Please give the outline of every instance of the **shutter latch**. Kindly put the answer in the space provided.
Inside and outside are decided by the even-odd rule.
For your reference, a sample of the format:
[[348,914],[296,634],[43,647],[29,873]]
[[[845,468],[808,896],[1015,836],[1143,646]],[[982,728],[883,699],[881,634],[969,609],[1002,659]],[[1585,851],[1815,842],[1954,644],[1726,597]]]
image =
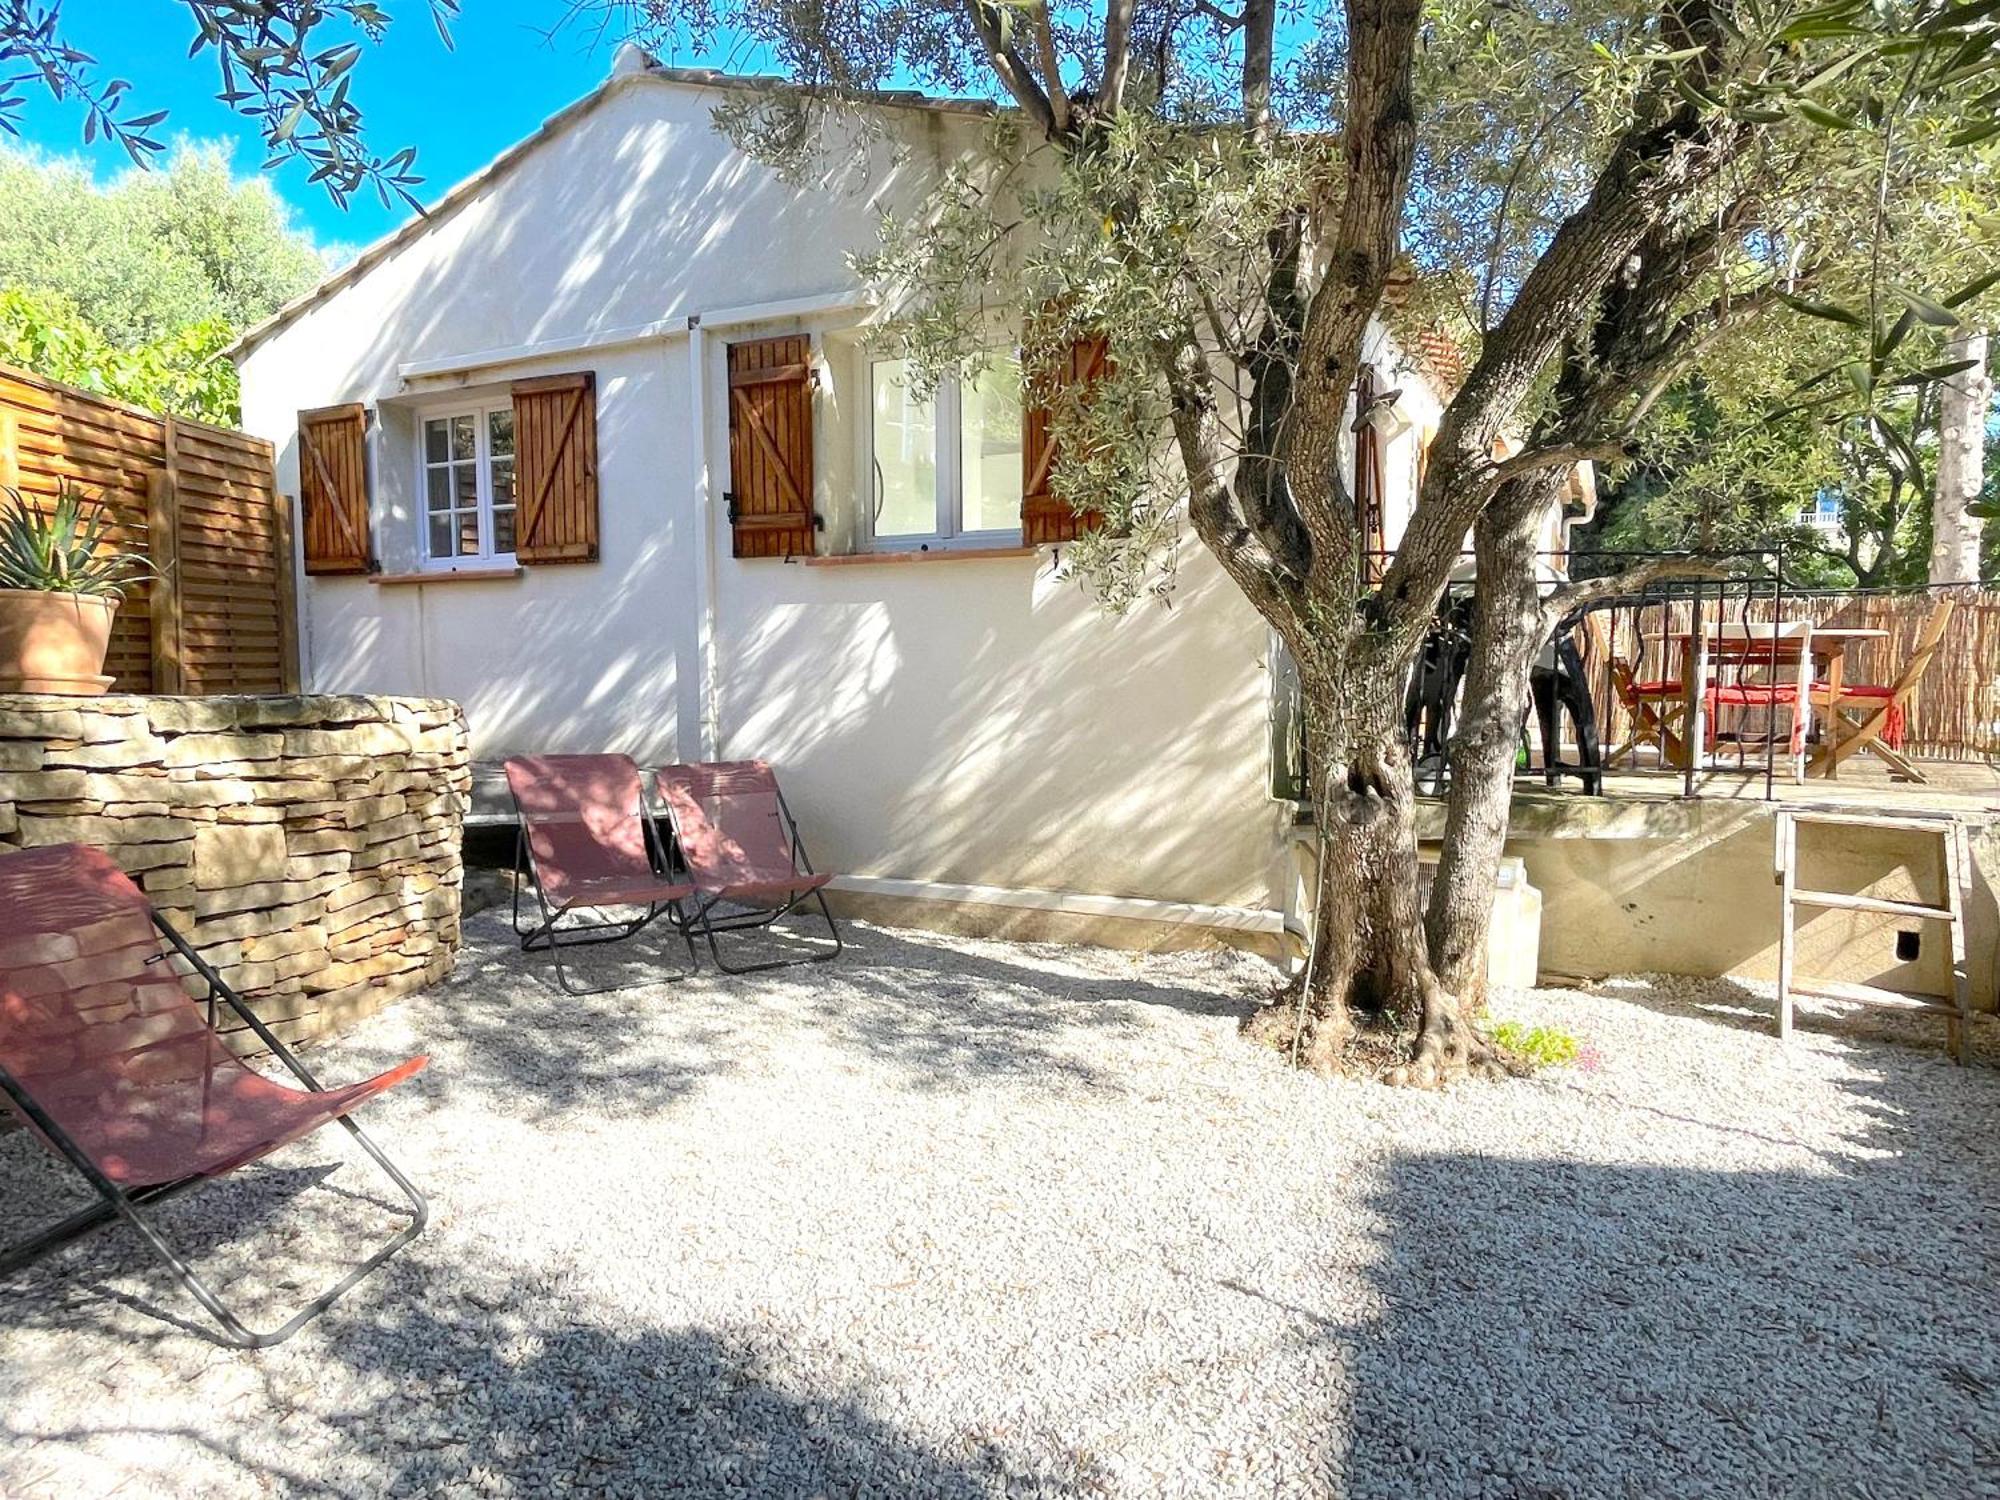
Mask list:
[[727,517],[731,525],[737,524],[740,518],[740,508],[737,495],[733,492],[724,492],[723,497],[726,507]]

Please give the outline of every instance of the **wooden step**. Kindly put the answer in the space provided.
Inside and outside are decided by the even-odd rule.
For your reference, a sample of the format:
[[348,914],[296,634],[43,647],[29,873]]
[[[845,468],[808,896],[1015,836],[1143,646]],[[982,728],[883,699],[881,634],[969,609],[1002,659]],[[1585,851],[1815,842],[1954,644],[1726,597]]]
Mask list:
[[1927,920],[1955,922],[1958,916],[1951,908],[1866,895],[1794,888],[1790,899],[1796,904],[1826,908],[1888,914]]
[[1793,995],[1867,1006],[1911,1010],[1955,1016],[1959,1013],[1954,1002],[1941,997],[1916,995],[1870,985],[1826,980],[1794,982],[1790,987]]

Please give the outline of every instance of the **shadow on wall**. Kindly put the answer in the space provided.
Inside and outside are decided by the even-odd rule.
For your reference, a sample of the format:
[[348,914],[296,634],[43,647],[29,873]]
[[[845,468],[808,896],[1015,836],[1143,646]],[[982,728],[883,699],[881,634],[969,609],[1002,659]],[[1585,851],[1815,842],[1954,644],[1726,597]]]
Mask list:
[[[723,147],[707,118],[717,96],[641,83],[619,92],[513,166],[492,185],[284,336],[314,345],[252,376],[312,394],[312,403],[395,392],[399,364],[649,323],[674,312],[820,293],[847,280],[839,238],[774,173]],[[601,563],[540,569],[532,592],[513,584],[458,585],[442,608],[413,589],[378,591],[362,580],[316,580],[316,685],[338,691],[420,690],[463,699],[481,738],[482,759],[514,750],[616,749],[662,759],[676,740],[676,683],[692,681],[694,517],[672,481],[687,458],[687,411],[658,388],[670,369],[676,389],[685,367],[684,344],[618,356],[644,377],[602,384],[599,441],[607,466]],[[830,153],[814,199],[834,215],[872,225],[868,204],[900,199],[912,166],[860,150]],[[376,527],[400,527],[413,556],[416,519],[412,482],[399,472],[376,485]],[[611,362],[579,353],[540,363],[545,370]],[[421,631],[431,660],[391,657]],[[296,434],[279,435],[280,458],[296,472]],[[665,723],[631,725],[632,702]],[[344,331],[357,321],[374,332],[357,344]]]
[[[1185,614],[1228,607],[1220,574],[1190,566],[1171,616],[1150,604],[1113,621],[1026,559],[933,568],[824,570],[730,562],[722,539],[724,754],[766,756],[781,766],[822,864],[858,872],[1256,906],[1275,905],[1282,862],[1262,794],[1267,770],[1260,628],[1246,605],[1194,624]],[[891,167],[880,150],[835,154],[819,192],[806,200],[713,136],[706,97],[643,85],[614,97],[291,333],[266,379],[304,383],[307,353],[346,374],[317,386],[323,398],[392,389],[402,361],[646,322],[690,301],[737,304],[827,290],[846,281],[841,242],[873,234],[873,208],[898,202],[928,158],[929,121],[908,124],[915,155]],[[314,583],[314,673],[319,685],[364,690],[417,686],[464,702],[485,760],[516,750],[621,750],[647,762],[695,754],[694,552],[704,539],[684,485],[688,414],[671,399],[686,377],[682,345],[602,363],[603,562],[533,570],[527,579],[417,590],[339,579]],[[383,526],[414,528],[408,482]],[[1196,630],[1231,645],[1185,653]]]
[[[1268,801],[1265,683],[1255,619],[1192,539],[1187,537],[1174,609],[1144,601],[1119,618],[1100,611],[1077,579],[1052,573],[1050,560],[843,570],[796,569],[730,586],[751,599],[729,648],[722,703],[732,751],[756,751],[785,768],[793,801],[829,832],[830,867],[856,873],[1257,906],[1272,905],[1279,809]],[[872,574],[863,582],[825,575]]]

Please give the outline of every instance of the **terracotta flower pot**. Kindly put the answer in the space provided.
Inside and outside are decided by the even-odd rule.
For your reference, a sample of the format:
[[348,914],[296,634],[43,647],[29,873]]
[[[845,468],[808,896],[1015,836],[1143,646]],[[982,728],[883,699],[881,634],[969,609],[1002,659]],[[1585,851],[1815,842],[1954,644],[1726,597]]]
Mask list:
[[114,598],[28,590],[0,589],[0,692],[93,695],[105,693],[113,678],[101,674],[118,601]]

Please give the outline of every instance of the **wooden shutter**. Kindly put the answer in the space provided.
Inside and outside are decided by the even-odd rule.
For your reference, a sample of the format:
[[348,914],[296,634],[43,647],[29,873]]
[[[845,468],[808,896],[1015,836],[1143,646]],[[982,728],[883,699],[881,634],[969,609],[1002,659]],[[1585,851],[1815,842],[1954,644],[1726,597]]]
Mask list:
[[305,572],[316,575],[365,573],[374,570],[366,454],[367,409],[358,403],[299,412],[298,461]]
[[1353,496],[1362,562],[1361,576],[1372,583],[1380,580],[1386,568],[1386,546],[1382,440],[1379,428],[1366,419],[1377,396],[1374,367],[1362,365],[1356,382],[1356,419],[1354,427]]
[[797,335],[729,345],[728,351],[730,488],[724,495],[732,528],[733,556],[741,559],[809,554],[814,551],[812,364],[809,337]]
[[[1066,542],[1103,524],[1102,512],[1092,509],[1079,510],[1054,491],[1052,477],[1058,458],[1051,404],[1030,400],[1023,415],[1023,457],[1024,475],[1022,513],[1023,543],[1029,545]],[[1087,387],[1108,372],[1108,340],[1100,336],[1073,343],[1067,358],[1052,377],[1056,388]]]
[[598,499],[594,372],[583,372],[516,382],[512,388],[515,439],[516,529],[515,557],[522,563],[545,564],[595,562],[599,556]]

